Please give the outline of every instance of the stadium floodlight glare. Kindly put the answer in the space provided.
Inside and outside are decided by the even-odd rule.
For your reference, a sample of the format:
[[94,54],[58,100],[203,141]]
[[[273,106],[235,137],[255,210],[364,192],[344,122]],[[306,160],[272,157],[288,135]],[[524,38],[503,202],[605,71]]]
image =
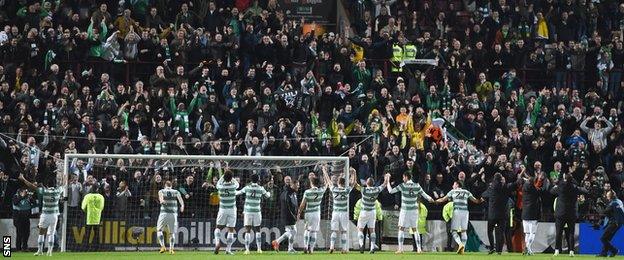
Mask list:
[[[235,178],[241,183],[240,189],[247,183],[251,175],[261,175],[261,182],[272,194],[271,199],[262,203],[263,212],[270,212],[271,216],[263,216],[263,242],[270,242],[281,229],[277,202],[282,188],[275,185],[281,183],[284,176],[298,177],[301,182],[300,195],[306,187],[308,176],[311,172],[319,174],[322,167],[328,168],[332,182],[337,182],[337,178],[344,178],[346,184],[350,181],[349,157],[312,156],[308,157],[288,156],[243,156],[209,155],[154,155],[132,154],[90,154],[65,154],[62,175],[67,182],[64,196],[67,198],[70,192],[71,176],[84,175],[79,177],[81,183],[86,180],[87,170],[75,170],[80,167],[87,167],[91,181],[99,182],[102,189],[106,186],[114,195],[116,191],[102,176],[115,175],[117,184],[120,179],[129,180],[137,174],[151,177],[149,183],[143,183],[147,189],[140,194],[132,194],[133,198],[125,211],[104,212],[103,221],[98,237],[93,236],[85,237],[83,216],[79,209],[69,208],[67,199],[64,204],[61,222],[60,243],[61,251],[118,250],[135,250],[141,248],[154,248],[156,240],[152,238],[154,230],[157,199],[152,192],[161,184],[154,176],[159,175],[163,183],[165,179],[172,180],[175,187],[184,184],[187,175],[199,176],[199,186],[207,189],[198,194],[193,194],[194,198],[186,207],[185,212],[180,214],[180,228],[185,236],[179,239],[178,248],[208,248],[214,246],[212,235],[218,202],[214,191],[206,188],[227,169],[231,170]],[[331,194],[328,189],[322,203],[320,238],[329,241],[332,203]],[[239,214],[238,223],[242,223],[243,206],[240,199],[236,206]],[[99,241],[97,247],[85,246],[95,240]],[[237,224],[236,231],[243,230],[242,224]],[[328,242],[318,247],[329,247]],[[350,236],[347,243],[354,241]],[[237,236],[238,241],[243,239]]]

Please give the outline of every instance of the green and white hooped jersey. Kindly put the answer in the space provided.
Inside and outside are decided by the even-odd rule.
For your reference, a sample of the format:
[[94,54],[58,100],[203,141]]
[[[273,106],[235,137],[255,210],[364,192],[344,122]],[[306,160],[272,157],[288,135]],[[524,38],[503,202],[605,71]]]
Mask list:
[[236,191],[239,187],[239,183],[236,180],[232,179],[231,182],[224,182],[223,178],[220,178],[216,186],[219,196],[219,209],[236,209]]
[[39,195],[42,202],[42,214],[60,214],[59,207],[59,203],[64,187],[57,187],[43,188],[41,187],[37,189],[38,196]]
[[454,189],[448,192],[446,196],[454,203],[454,210],[458,210],[467,211],[468,209],[468,200],[471,199],[475,199],[473,195],[468,191],[464,189],[458,188],[460,189]]
[[319,212],[320,214],[320,208],[324,194],[326,190],[326,188],[322,188],[314,187],[304,191],[304,199],[306,200],[306,204],[305,213],[312,213]]
[[363,187],[361,191],[362,195],[361,202],[361,211],[374,211],[375,209],[375,203],[377,198],[379,194],[383,189],[383,185],[378,187]]
[[410,180],[410,181],[402,183],[392,189],[390,192],[391,193],[401,192],[401,210],[418,210],[419,206],[418,205],[418,196],[422,197],[427,200],[429,200],[432,198],[427,194],[425,193],[420,185]]
[[163,200],[164,200],[160,207],[160,213],[163,214],[163,213],[174,214],[178,213],[178,199],[179,191],[171,188],[164,188],[159,191],[159,194],[162,194]]
[[239,194],[245,194],[244,213],[257,213],[261,212],[261,201],[262,197],[270,197],[270,193],[268,192],[261,186],[256,183],[251,183],[242,189]]
[[333,212],[347,212],[349,211],[348,206],[349,199],[349,195],[352,189],[351,187],[332,187],[331,189],[333,201]]

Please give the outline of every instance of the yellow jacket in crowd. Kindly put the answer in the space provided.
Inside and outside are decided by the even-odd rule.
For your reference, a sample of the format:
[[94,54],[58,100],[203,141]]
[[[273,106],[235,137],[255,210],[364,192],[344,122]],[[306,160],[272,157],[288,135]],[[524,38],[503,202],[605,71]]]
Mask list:
[[[383,220],[383,216],[381,208],[381,203],[380,205],[379,201],[375,201],[376,220],[379,221]],[[361,209],[361,199],[359,199],[356,203],[354,209],[354,220],[358,220],[359,218],[360,213]]]
[[418,130],[415,129],[413,120],[411,116],[409,118],[407,126],[407,131],[409,137],[410,135],[410,145],[415,147],[419,150],[423,150],[424,148],[424,139],[426,135],[427,129],[431,126],[432,118],[431,120],[431,115],[428,115],[426,121],[425,125],[420,129]]

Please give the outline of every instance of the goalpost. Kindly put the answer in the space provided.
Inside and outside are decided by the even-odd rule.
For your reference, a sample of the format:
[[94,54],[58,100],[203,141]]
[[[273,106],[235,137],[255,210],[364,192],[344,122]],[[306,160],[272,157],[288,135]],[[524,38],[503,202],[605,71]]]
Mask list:
[[[320,167],[327,167],[332,182],[336,185],[338,178],[345,178],[345,183],[350,183],[349,158],[343,157],[250,156],[159,155],[124,154],[66,154],[64,159],[63,176],[67,182],[61,225],[60,247],[62,252],[69,251],[150,250],[158,247],[155,228],[159,209],[157,193],[167,179],[172,181],[174,188],[180,190],[185,201],[185,213],[179,213],[179,222],[177,247],[189,250],[210,249],[214,247],[212,232],[215,227],[218,208],[218,197],[216,191],[216,182],[225,169],[230,169],[242,188],[247,185],[252,175],[259,175],[261,186],[271,193],[271,198],[262,201],[262,224],[260,228],[264,250],[269,250],[271,241],[284,232],[280,217],[279,196],[284,187],[284,180],[286,176],[299,181],[298,202],[302,200],[305,189],[309,188],[309,175],[316,174],[325,186]],[[105,207],[102,213],[102,223],[96,231],[86,232],[85,215],[76,203],[90,190],[90,186],[97,183],[105,198]],[[328,248],[331,234],[330,224],[332,204],[331,191],[327,189],[321,205],[321,223],[317,248]],[[237,198],[237,218],[235,247],[240,247],[243,239],[243,209],[244,195]],[[302,248],[304,221],[300,219],[297,223],[298,234],[295,239],[295,248]],[[354,248],[352,241],[357,242],[354,225],[352,221],[347,232],[349,248]]]

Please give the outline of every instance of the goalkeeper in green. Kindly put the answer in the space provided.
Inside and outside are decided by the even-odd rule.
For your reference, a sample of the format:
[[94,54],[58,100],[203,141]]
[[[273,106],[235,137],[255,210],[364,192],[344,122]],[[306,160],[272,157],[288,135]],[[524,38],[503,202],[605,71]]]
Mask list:
[[[86,214],[86,230],[85,234],[86,240],[82,240],[90,246],[95,244],[99,244],[99,234],[95,235],[96,232],[98,232],[101,221],[101,214],[104,208],[105,200],[104,196],[98,193],[98,185],[96,184],[90,188],[89,194],[85,195],[83,199],[81,204],[81,208]],[[91,235],[93,233],[94,241],[90,240]]]

